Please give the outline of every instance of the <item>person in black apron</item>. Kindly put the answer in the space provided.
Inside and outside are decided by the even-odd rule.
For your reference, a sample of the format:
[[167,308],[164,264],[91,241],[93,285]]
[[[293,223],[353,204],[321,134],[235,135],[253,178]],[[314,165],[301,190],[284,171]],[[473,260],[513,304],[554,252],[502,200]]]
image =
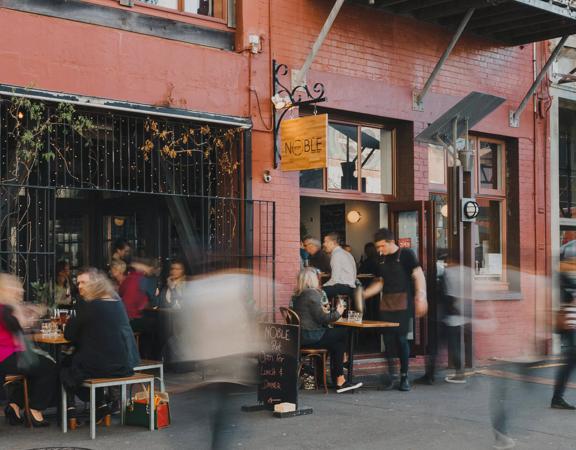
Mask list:
[[393,362],[394,348],[400,361],[400,382],[398,388],[402,391],[409,391],[411,387],[408,378],[410,347],[408,340],[408,333],[410,329],[410,322],[414,316],[414,300],[416,295],[426,297],[426,286],[423,271],[415,254],[409,249],[401,249],[395,242],[395,236],[390,230],[383,228],[376,232],[374,239],[375,245],[380,256],[377,280],[366,289],[363,297],[368,298],[382,291],[378,315],[379,320],[399,323],[399,327],[385,332],[383,336],[386,347],[386,354],[390,375],[390,383],[385,387],[392,388],[394,377]]

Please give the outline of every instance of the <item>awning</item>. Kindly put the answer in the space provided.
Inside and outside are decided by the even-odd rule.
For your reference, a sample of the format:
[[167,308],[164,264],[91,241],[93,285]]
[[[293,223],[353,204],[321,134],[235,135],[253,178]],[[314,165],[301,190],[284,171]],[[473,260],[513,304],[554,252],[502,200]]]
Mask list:
[[357,4],[366,5],[383,10],[390,13],[407,16],[453,29],[457,28],[466,12],[472,8],[476,9],[466,28],[466,33],[497,41],[510,46],[530,43],[572,34],[576,34],[576,0],[348,0]]

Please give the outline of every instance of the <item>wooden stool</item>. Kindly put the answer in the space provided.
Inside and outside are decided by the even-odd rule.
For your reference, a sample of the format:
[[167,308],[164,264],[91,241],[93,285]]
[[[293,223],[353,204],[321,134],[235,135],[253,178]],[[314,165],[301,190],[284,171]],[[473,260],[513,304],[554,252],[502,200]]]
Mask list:
[[23,385],[24,401],[24,410],[26,421],[26,426],[31,427],[32,425],[30,417],[31,417],[29,401],[29,395],[28,384],[26,376],[22,375],[5,375],[5,384],[22,381]]

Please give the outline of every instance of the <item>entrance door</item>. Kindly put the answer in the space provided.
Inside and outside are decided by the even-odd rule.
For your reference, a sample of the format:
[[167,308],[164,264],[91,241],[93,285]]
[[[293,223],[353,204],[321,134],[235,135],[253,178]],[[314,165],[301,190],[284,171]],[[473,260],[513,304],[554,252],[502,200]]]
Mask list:
[[[389,228],[395,233],[398,245],[403,248],[409,248],[413,250],[417,256],[423,268],[424,274],[428,275],[428,267],[430,266],[428,258],[428,250],[431,243],[430,239],[426,239],[426,230],[433,230],[433,224],[427,223],[428,219],[434,216],[428,212],[432,211],[431,206],[431,202],[417,201],[412,201],[408,202],[396,202],[388,204],[388,212]],[[417,354],[425,354],[428,341],[428,318],[426,316],[418,320],[414,319],[411,333],[411,337],[414,341],[413,351]],[[430,294],[430,286],[429,276],[427,276],[427,289]]]

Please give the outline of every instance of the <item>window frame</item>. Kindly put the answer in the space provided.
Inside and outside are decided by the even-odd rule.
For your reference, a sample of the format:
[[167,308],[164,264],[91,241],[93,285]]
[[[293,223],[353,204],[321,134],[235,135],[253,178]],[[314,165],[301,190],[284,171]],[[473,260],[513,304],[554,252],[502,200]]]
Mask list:
[[[475,173],[476,175],[475,190],[478,195],[485,196],[506,196],[506,143],[502,140],[487,138],[480,136],[474,136],[476,148],[475,153],[475,162],[476,168]],[[485,142],[491,144],[495,144],[500,146],[500,154],[498,160],[499,167],[498,168],[498,176],[500,181],[500,185],[498,189],[482,188],[480,178],[480,142]]]
[[[362,128],[373,128],[390,131],[391,159],[392,192],[388,194],[369,193],[362,191],[362,177],[361,158],[357,157],[356,166],[356,170],[358,174],[356,189],[328,188],[328,167],[322,168],[322,188],[313,188],[299,187],[301,196],[347,199],[353,200],[354,199],[370,200],[383,202],[396,200],[397,178],[396,172],[397,164],[397,144],[396,127],[390,124],[369,122],[360,120],[349,120],[336,118],[334,119],[329,119],[329,125],[332,123],[343,125],[356,127],[356,136],[358,148],[358,154],[361,150],[361,138]],[[329,158],[329,147],[327,150],[327,163]]]
[[212,0],[215,2],[219,1],[222,5],[222,18],[213,16],[205,15],[189,12],[184,10],[185,0],[177,0],[178,6],[177,8],[171,8],[148,3],[143,0],[134,0],[134,5],[140,7],[147,8],[163,12],[167,12],[174,14],[204,20],[221,24],[231,27],[235,25],[229,23],[230,16],[229,10],[232,2],[229,0]]
[[[474,145],[474,162],[473,185],[474,195],[476,199],[498,201],[500,205],[500,241],[502,257],[502,272],[499,279],[491,278],[484,278],[474,270],[474,282],[477,290],[482,291],[505,291],[509,290],[509,283],[507,271],[508,248],[507,229],[507,207],[508,197],[506,170],[507,146],[505,140],[473,134],[468,136],[469,142]],[[480,156],[479,152],[480,146],[480,142],[486,142],[500,145],[499,168],[501,184],[499,189],[480,189]],[[448,152],[444,148],[445,178],[445,184],[429,183],[429,197],[434,194],[447,195],[448,190],[447,181],[449,162],[449,157]],[[477,223],[473,223],[473,238],[475,238],[478,228]]]

